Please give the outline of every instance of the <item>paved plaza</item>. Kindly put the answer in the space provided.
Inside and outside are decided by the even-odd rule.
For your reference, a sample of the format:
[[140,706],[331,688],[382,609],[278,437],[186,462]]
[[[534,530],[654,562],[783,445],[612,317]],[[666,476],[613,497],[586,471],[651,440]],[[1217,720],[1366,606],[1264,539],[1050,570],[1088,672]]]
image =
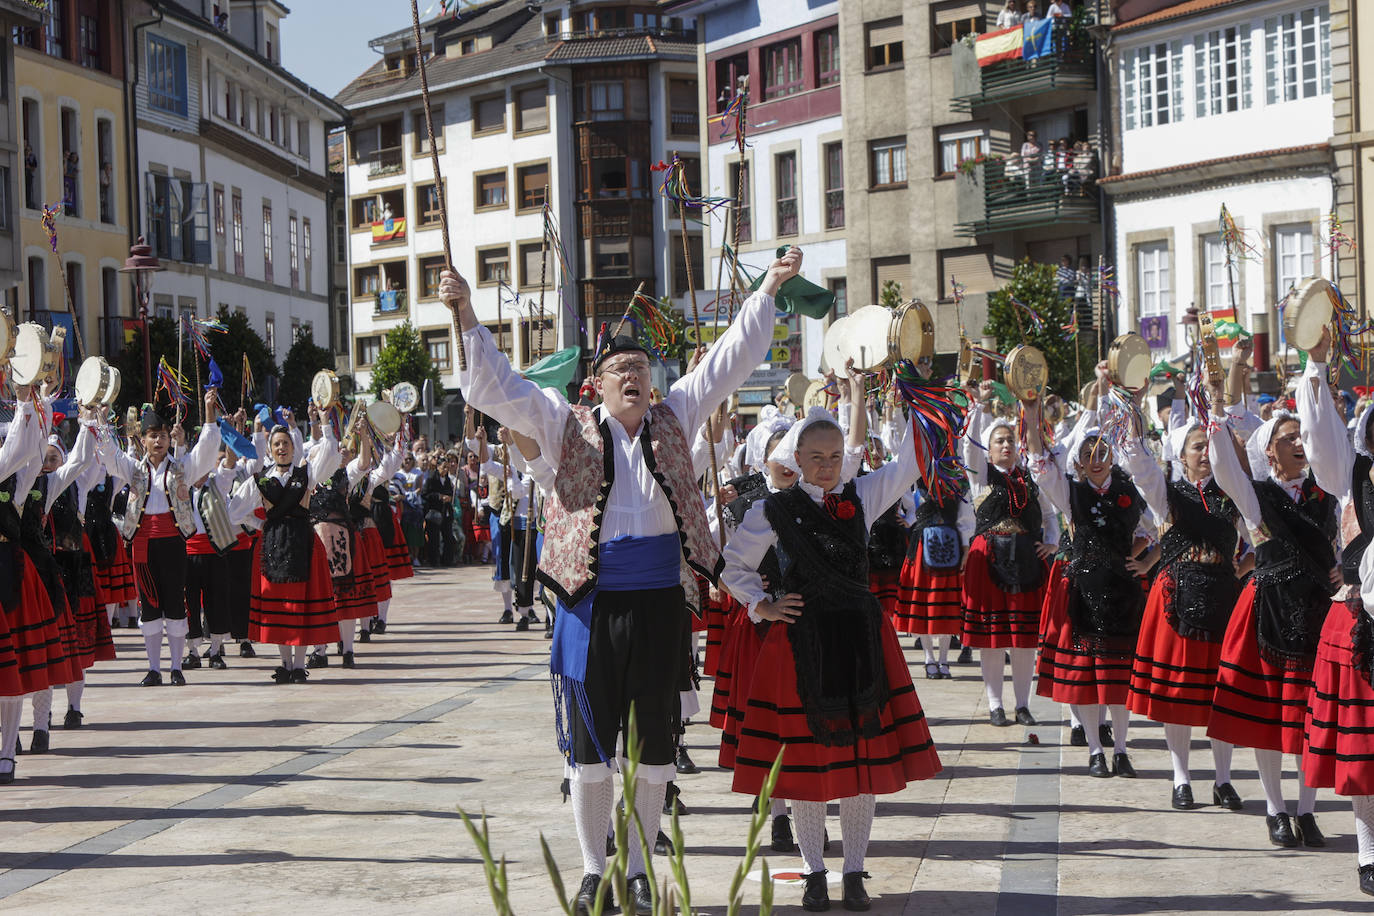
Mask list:
[[[543,635],[495,625],[500,608],[485,569],[426,571],[397,585],[389,633],[358,647],[358,668],[315,670],[305,686],[277,686],[268,679],[278,659],[270,646],[254,661],[228,654],[229,670],[189,670],[187,687],[140,688],[142,643],[135,629],[115,630],[120,658],[94,668],[84,700],[87,728],[53,731],[51,753],[18,758],[18,780],[0,790],[0,912],[11,914],[194,912],[336,914],[479,914],[493,912],[482,869],[456,809],[488,814],[493,848],[507,857],[516,914],[558,914],[537,840],[543,832],[570,888],[582,873],[570,806],[562,803]],[[1139,780],[1087,778],[1085,749],[1067,747],[1066,711],[1042,699],[1031,704],[1043,726],[991,728],[976,666],[956,666],[953,681],[926,681],[909,636],[903,638],[945,767],[940,777],[880,798],[867,865],[875,913],[885,914],[1330,913],[1374,911],[1374,901],[1357,893],[1352,816],[1346,802],[1323,790],[1317,812],[1330,846],[1320,850],[1275,850],[1267,841],[1252,753],[1238,750],[1234,781],[1247,806],[1238,814],[1208,806],[1186,813],[1169,809],[1170,763],[1159,726],[1136,723],[1130,744]],[[729,792],[729,774],[714,766],[717,731],[693,722],[687,736],[701,774],[681,778],[694,905],[700,913],[723,914],[727,885],[743,850],[750,800]],[[1194,735],[1195,795],[1210,799],[1210,751]],[[800,912],[801,887],[778,887],[779,912]],[[774,870],[799,870],[799,857],[769,855]],[[744,913],[757,912],[758,883],[749,882]],[[66,704],[59,689],[52,717],[59,724]],[[1289,758],[1285,791],[1297,795]],[[30,712],[26,703],[22,739],[28,745]],[[840,838],[833,805],[829,833]],[[828,864],[840,867],[838,843]]]

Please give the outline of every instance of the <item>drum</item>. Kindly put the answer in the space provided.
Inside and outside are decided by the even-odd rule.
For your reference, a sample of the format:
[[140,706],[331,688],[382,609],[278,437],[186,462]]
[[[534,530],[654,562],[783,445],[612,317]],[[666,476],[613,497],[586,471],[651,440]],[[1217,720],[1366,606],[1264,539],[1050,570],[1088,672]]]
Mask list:
[[104,358],[99,356],[89,356],[82,364],[77,373],[74,383],[76,398],[83,407],[90,407],[99,404],[108,404],[113,398],[107,399],[108,388],[114,383],[115,371],[108,364]]
[[317,409],[324,410],[334,405],[339,399],[340,387],[338,378],[332,370],[323,369],[318,371],[312,379],[311,388],[311,397]]
[[382,437],[390,437],[400,430],[401,423],[401,414],[393,405],[383,401],[375,401],[367,406],[366,410],[368,421],[374,430]]
[[1033,402],[1039,398],[1047,382],[1048,372],[1048,364],[1041,350],[1029,344],[1023,344],[1012,349],[1006,356],[1004,367],[1005,382],[1014,395],[1023,402]]
[[[14,352],[10,360],[13,378],[16,384],[25,385],[39,384],[55,375],[57,360],[57,353],[47,330],[36,323],[27,322],[19,325],[15,339]],[[66,333],[59,327],[52,336],[60,340]]]
[[1209,385],[1220,386],[1224,384],[1225,378],[1221,363],[1219,346],[1215,333],[1213,320],[1210,314],[1204,310],[1199,312],[1198,316],[1199,334],[1199,345],[1201,349],[1204,367],[1207,373]]
[[1131,391],[1138,391],[1149,383],[1149,374],[1153,364],[1149,346],[1142,336],[1133,332],[1128,332],[1119,336],[1110,344],[1108,352],[1108,364],[1109,376],[1114,384]]
[[799,407],[803,405],[808,390],[810,385],[810,381],[803,372],[794,372],[788,378],[786,384],[787,395],[793,405]]
[[914,363],[929,359],[934,356],[935,332],[933,320],[928,309],[920,299],[914,299],[895,309],[888,332],[888,357],[892,366],[903,360],[908,360]]
[[1289,297],[1284,310],[1284,329],[1286,342],[1299,349],[1309,350],[1320,342],[1322,331],[1329,324],[1338,301],[1335,290],[1328,281],[1319,276],[1307,280]]
[[847,330],[850,320],[849,316],[844,316],[837,319],[830,324],[826,331],[823,343],[823,350],[822,371],[830,371],[839,374],[845,372],[845,361],[848,353]]
[[109,370],[111,376],[110,381],[106,388],[101,403],[105,406],[112,406],[118,398],[122,387],[122,376],[118,368],[110,365]]
[[410,382],[400,382],[392,391],[391,403],[401,414],[408,414],[414,411],[419,405],[420,395],[418,388]]
[[809,384],[799,405],[807,411],[816,406],[827,408],[828,404],[827,395],[824,390],[825,384],[824,380],[812,380]]
[[[854,368],[866,372],[876,372],[890,364],[889,347],[889,335],[895,314],[885,306],[872,305],[861,308],[849,316],[845,339],[847,343],[845,356],[853,359]],[[842,359],[840,366],[845,365]]]

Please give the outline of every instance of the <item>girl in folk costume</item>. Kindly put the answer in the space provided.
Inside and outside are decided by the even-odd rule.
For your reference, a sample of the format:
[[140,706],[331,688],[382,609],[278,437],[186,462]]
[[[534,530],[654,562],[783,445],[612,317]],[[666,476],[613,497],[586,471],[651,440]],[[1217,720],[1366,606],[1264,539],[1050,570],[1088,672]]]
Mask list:
[[[870,586],[888,618],[894,620],[899,605],[901,573],[909,547],[909,527],[915,511],[913,493],[909,490],[870,524],[869,564]],[[883,465],[886,455],[894,450],[902,426],[893,419],[896,404],[890,398],[885,408],[880,435],[867,438],[863,448],[863,458],[869,470],[875,470]],[[863,391],[861,387],[855,386],[855,391]],[[868,411],[866,406],[864,414],[866,420]]]
[[127,481],[116,477],[101,463],[97,461],[98,473],[87,492],[84,519],[86,534],[90,544],[98,603],[105,609],[111,625],[122,607],[137,600],[132,567],[129,561],[127,548],[112,517],[112,500]]
[[[401,465],[399,434],[383,452],[381,461],[371,469],[364,484],[354,490],[350,498],[350,507],[355,525],[362,535],[373,578],[377,606],[375,615],[360,620],[359,640],[370,641],[370,633],[385,634],[386,618],[391,598],[392,561],[391,552],[396,540],[396,521],[390,505],[390,495],[387,485]],[[372,436],[370,426],[361,448],[372,451]]]
[[991,382],[984,381],[965,436],[964,456],[974,499],[975,527],[965,563],[962,602],[962,645],[980,649],[980,664],[993,726],[1009,725],[1002,703],[1004,650],[1011,660],[1016,722],[1026,725],[1036,724],[1028,709],[1034,671],[1040,612],[1046,588],[1048,558],[1054,554],[1059,536],[1052,504],[1019,461],[1016,425],[1006,418],[990,416],[986,403],[992,394]]
[[952,677],[947,660],[951,637],[960,635],[962,624],[961,603],[963,566],[967,557],[967,547],[974,530],[974,513],[967,491],[935,498],[917,484],[920,498],[907,533],[908,538],[907,553],[899,575],[897,604],[893,617],[894,626],[899,632],[919,635],[923,649],[926,678],[947,679]]
[[[1304,437],[1344,438],[1340,423],[1327,423],[1306,431],[1297,416],[1278,410],[1251,435],[1246,446],[1252,479],[1248,478],[1237,455],[1227,423],[1220,422],[1220,401],[1213,401],[1214,428],[1210,435],[1210,462],[1219,487],[1235,502],[1252,536],[1256,555],[1255,572],[1240,594],[1223,639],[1218,679],[1207,735],[1235,744],[1253,747],[1267,806],[1267,825],[1270,842],[1282,847],[1325,845],[1314,815],[1316,788],[1300,782],[1296,824],[1287,813],[1281,786],[1282,753],[1302,754],[1304,718],[1322,623],[1342,576],[1332,543],[1337,533],[1337,500],[1309,476]],[[1300,389],[1300,397],[1328,396],[1308,383],[1323,369],[1327,346],[1312,350]]]
[[[1161,474],[1136,474],[1135,481],[1155,517],[1170,525],[1162,537],[1159,567],[1149,593],[1138,638],[1127,705],[1131,711],[1161,723],[1174,768],[1171,806],[1182,811],[1195,807],[1188,764],[1192,728],[1208,726],[1227,624],[1241,587],[1237,575],[1248,571],[1255,558],[1249,553],[1240,569],[1236,562],[1244,524],[1235,505],[1213,478],[1206,428],[1193,419],[1171,429],[1168,448],[1183,473],[1165,486]],[[1238,811],[1243,803],[1230,781],[1233,744],[1215,737],[1210,740],[1215,770],[1212,804]],[[1218,385],[1211,392],[1213,403],[1222,402],[1223,394]],[[1180,402],[1172,408],[1181,413],[1186,409]]]
[[[402,518],[405,505],[403,485],[399,476],[408,449],[399,436],[392,450],[391,460],[394,470],[373,492],[373,516],[386,548],[390,581],[395,581],[415,576]],[[386,608],[379,607],[379,613],[373,625],[373,631],[380,634],[386,631],[388,603]]]
[[[256,512],[246,511],[231,498],[235,489],[260,469],[266,453],[264,436],[264,450],[255,452],[258,457],[251,459],[241,456],[232,442],[225,450],[219,470],[227,475],[225,491],[230,494],[229,505],[229,519],[237,534],[236,542],[227,555],[229,578],[227,593],[230,639],[238,643],[240,658],[256,658],[256,652],[248,637],[249,609],[253,576],[253,551],[263,520]],[[234,420],[235,431],[241,435],[246,418],[241,410]]]
[[[780,751],[784,754],[775,793],[792,801],[797,838],[808,874],[802,905],[809,910],[829,909],[823,856],[825,804],[839,798],[845,852],[843,894],[847,909],[868,909],[863,867],[877,795],[899,791],[907,782],[932,777],[941,767],[893,627],[867,586],[867,519],[881,514],[914,484],[919,472],[912,433],[900,444],[896,462],[855,480],[842,483],[843,435],[827,414],[819,410],[792,428],[780,448],[789,448],[801,481],[791,488],[772,493],[751,506],[727,548],[722,582],[749,611],[750,620],[773,622],[761,647],[741,727],[733,790],[756,795]],[[768,585],[784,593],[774,600],[758,571],[771,547],[776,551],[781,579]]]
[[[349,506],[350,482],[361,480],[367,472],[372,454],[354,457],[347,445],[340,452],[345,465],[336,469],[329,479],[316,487],[310,498],[310,516],[316,533],[322,543],[331,573],[336,610],[339,617],[339,634],[341,641],[346,634],[349,641],[342,659],[344,667],[353,667],[353,621],[366,619],[377,611],[377,603],[373,573],[364,544]],[[328,666],[326,646],[318,645],[310,656],[306,667]]]
[[293,432],[285,426],[275,426],[267,437],[268,468],[259,476],[242,482],[233,495],[249,509],[263,508],[265,517],[261,535],[254,549],[254,574],[249,611],[249,639],[279,644],[282,663],[272,675],[277,684],[305,683],[308,676],[305,666],[307,647],[331,642],[339,631],[329,565],[323,546],[311,526],[307,508],[314,488],[330,478],[340,461],[339,446],[329,425],[324,423],[322,443],[313,448],[307,461],[297,465]]
[[[1029,404],[1025,416],[1032,479],[1070,521],[1073,534],[1067,564],[1056,564],[1042,614],[1042,645],[1037,693],[1070,705],[1085,734],[1089,750],[1088,775],[1100,778],[1136,775],[1126,751],[1130,670],[1146,596],[1139,576],[1144,570],[1135,558],[1135,536],[1146,506],[1135,482],[1163,476],[1139,441],[1124,446],[1120,465],[1113,462],[1114,447],[1092,426],[1073,439],[1075,475],[1069,478],[1057,454],[1046,449],[1042,437],[1040,406]],[[1114,756],[1109,770],[1100,738],[1100,724],[1109,710],[1113,725]],[[1104,398],[1111,387],[1105,362],[1097,366],[1099,398]]]
[[136,461],[120,450],[110,435],[98,435],[98,454],[103,464],[131,482],[121,534],[131,543],[133,564],[140,603],[140,622],[150,669],[141,684],[154,687],[162,683],[160,656],[162,638],[166,635],[170,656],[172,685],[186,684],[180,667],[188,628],[185,605],[186,556],[185,539],[195,532],[189,485],[215,466],[221,435],[216,421],[218,400],[213,389],[205,394],[204,423],[197,443],[180,459],[170,454],[171,430],[155,409],[145,410],[142,417],[142,459]]

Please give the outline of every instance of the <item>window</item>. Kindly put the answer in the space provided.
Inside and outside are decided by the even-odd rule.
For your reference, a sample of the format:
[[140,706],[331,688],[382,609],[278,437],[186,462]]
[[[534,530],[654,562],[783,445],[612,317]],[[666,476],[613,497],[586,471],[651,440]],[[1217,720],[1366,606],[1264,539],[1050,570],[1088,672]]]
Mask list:
[[98,178],[99,194],[99,217],[101,222],[108,224],[115,224],[116,200],[116,174],[114,163],[113,121],[100,117],[97,121],[97,151],[99,170]]
[[697,92],[698,86],[696,80],[669,79],[668,84],[669,116],[669,133],[673,136],[693,138],[698,137],[699,125]]
[[1235,265],[1231,265],[1231,278],[1227,277],[1227,265],[1226,250],[1220,235],[1212,234],[1204,237],[1202,241],[1204,305],[1208,311],[1230,307],[1228,279],[1235,278]]
[[496,285],[510,280],[510,257],[508,247],[503,246],[498,248],[479,249],[477,253],[478,277],[478,285]]
[[[415,154],[430,154],[429,131],[423,108],[411,113],[411,127],[413,134],[413,149]],[[444,151],[444,123],[443,109],[441,105],[433,111],[435,145],[439,152]]]
[[549,178],[549,165],[545,163],[517,168],[517,177],[520,193],[518,210],[524,211],[542,208],[545,202]]
[[45,284],[45,267],[43,258],[30,257],[27,261],[27,277],[29,318],[35,317],[37,312],[48,308]]
[[590,119],[599,121],[624,119],[625,113],[625,94],[623,82],[594,82],[588,86]]
[[673,246],[674,256],[673,296],[687,295],[695,287],[700,287],[702,282],[702,239],[700,235],[688,235],[688,247],[690,255],[690,275],[688,271],[688,265],[683,256],[683,250],[680,244]]
[[147,237],[157,256],[190,263],[210,263],[211,246],[210,233],[209,195],[207,185],[151,172],[146,174],[146,189]]
[[903,47],[902,22],[900,18],[894,18],[866,25],[867,47],[867,69],[871,71],[899,67],[903,61]]
[[272,213],[270,205],[264,203],[262,211],[263,248],[264,262],[264,279],[269,282],[273,282],[273,260]]
[[799,234],[796,192],[796,152],[779,153],[775,158],[776,224],[776,233],[779,237]]
[[966,129],[939,130],[938,137],[939,149],[937,175],[946,175],[955,173],[961,163],[986,155],[989,149],[988,134],[986,128]]
[[1129,50],[1123,54],[1123,105],[1126,130],[1169,124],[1181,120],[1183,116],[1182,57],[1182,41],[1175,41]]
[[519,243],[518,250],[520,267],[519,284],[520,289],[540,289],[541,280],[547,288],[553,278],[553,273],[545,260],[542,241]]
[[380,282],[378,270],[372,266],[355,268],[354,275],[354,293],[356,297],[371,297],[376,296],[380,289]]
[[516,116],[515,129],[517,133],[540,131],[548,128],[547,87],[543,84],[516,90],[515,94],[516,108]]
[[147,52],[148,60],[147,72],[149,104],[154,108],[183,117],[187,117],[187,80],[185,47],[155,35],[149,35]]
[[840,73],[838,27],[832,27],[816,31],[814,38],[816,58],[816,86],[821,87],[840,83]]
[[498,95],[473,99],[473,130],[475,134],[503,131],[505,126],[505,100],[504,95]]
[[598,278],[626,278],[631,276],[631,265],[630,242],[626,239],[592,239],[592,248],[594,276]]
[[298,143],[296,152],[298,156],[307,162],[311,160],[310,141],[310,123],[304,120],[297,123]]
[[1303,223],[1280,226],[1274,229],[1273,249],[1276,256],[1276,292],[1279,297],[1314,275],[1313,230],[1311,225]]
[[102,59],[100,39],[100,24],[98,18],[88,15],[79,15],[78,20],[79,32],[78,61],[81,66],[93,69],[100,69],[102,65]]
[[234,272],[241,276],[245,273],[244,258],[244,230],[241,194],[235,192],[232,197],[233,242],[234,264]]
[[11,171],[8,166],[0,166],[0,229],[11,229],[9,190],[10,185]]
[[276,322],[274,316],[269,313],[265,318],[265,326],[264,341],[269,354],[275,357],[277,351],[275,333]]
[[831,278],[827,283],[827,287],[835,296],[835,301],[831,313],[831,320],[848,315],[847,302],[847,278]]
[[225,214],[224,209],[225,205],[224,192],[223,188],[216,186],[213,192],[213,215],[215,235],[222,240],[225,233]]
[[311,223],[308,218],[302,220],[302,242],[304,262],[304,289],[310,291],[313,254]]
[[418,221],[420,226],[432,225],[440,223],[440,204],[437,186],[432,183],[424,185],[417,186],[417,207]]
[[801,41],[799,37],[769,45],[761,50],[763,97],[764,101],[781,97],[802,91],[804,87],[801,54]]
[[724,111],[733,99],[740,78],[748,75],[748,54],[740,54],[714,62],[717,92],[716,107],[717,113]]
[[937,256],[940,285],[940,301],[949,302],[955,301],[954,284],[959,283],[964,295],[991,292],[999,289],[1000,285],[993,273],[992,264],[992,249],[988,247],[949,249],[938,252]]
[[63,207],[67,215],[78,216],[82,215],[80,169],[80,134],[78,113],[73,107],[61,106],[59,120],[63,161]]
[[358,338],[356,342],[356,360],[359,365],[374,365],[379,355],[381,347],[381,336],[374,336]]
[[1250,35],[1248,28],[1243,31],[1230,27],[1197,35],[1193,39],[1195,74],[1196,114],[1198,118],[1251,108],[1251,92]]
[[[931,32],[931,53],[935,54],[947,51],[960,39],[971,34],[978,34],[987,30],[983,13],[983,4],[974,0],[949,0],[949,2],[931,4],[932,27]],[[1048,3],[1042,3],[1040,9],[1047,9]]]
[[507,193],[507,174],[505,170],[494,172],[480,173],[475,176],[476,188],[476,210],[486,209],[506,206],[508,202]]
[[906,158],[906,142],[904,138],[893,138],[869,142],[871,167],[870,187],[875,188],[903,186],[907,183]]
[[526,365],[555,351],[557,344],[557,334],[554,319],[548,316],[541,317],[535,315],[530,318],[520,320],[522,345],[521,350],[521,362]]
[[289,264],[290,268],[290,282],[293,289],[298,288],[299,280],[299,252],[298,221],[296,215],[290,215],[288,221]]
[[824,166],[824,195],[825,229],[834,229],[843,227],[845,223],[844,200],[844,169],[843,148],[840,142],[826,144],[823,148]]
[[899,256],[872,259],[871,264],[874,295],[876,299],[890,283],[894,284],[899,296],[909,296],[911,287],[910,256]]
[[433,367],[441,371],[448,371],[450,367],[450,332],[445,329],[437,331],[427,331],[422,334],[423,341]]
[[32,5],[45,6],[48,14],[45,25],[46,54],[57,57],[65,57],[65,37],[66,33],[65,18],[66,0],[49,0],[46,4],[41,3]]
[[336,263],[342,264],[346,262],[348,231],[348,225],[345,212],[341,207],[335,210],[333,226],[334,234],[334,255]]
[[1268,18],[1264,21],[1265,43],[1266,98],[1269,104],[1329,94],[1331,90],[1330,30],[1328,7],[1322,6]]
[[374,195],[356,198],[352,201],[353,213],[353,223],[355,228],[369,228],[375,223],[381,221],[381,206],[379,198]]
[[735,237],[737,243],[748,242],[751,238],[751,185],[748,170],[742,163],[736,162],[729,165],[730,185],[726,196],[737,196],[738,200],[735,217],[737,227]]
[[419,265],[421,279],[420,288],[420,299],[437,299],[441,271],[446,267],[443,256],[422,258]]
[[1139,291],[1141,316],[1166,315],[1171,313],[1171,299],[1169,253],[1167,243],[1160,242],[1137,246],[1136,253],[1137,281]]

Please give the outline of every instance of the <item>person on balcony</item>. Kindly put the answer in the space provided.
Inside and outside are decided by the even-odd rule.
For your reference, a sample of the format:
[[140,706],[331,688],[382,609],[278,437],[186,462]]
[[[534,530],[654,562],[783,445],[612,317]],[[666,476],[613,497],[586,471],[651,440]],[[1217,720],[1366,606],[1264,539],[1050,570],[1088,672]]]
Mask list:
[[1081,196],[1084,192],[1084,186],[1093,180],[1095,170],[1094,153],[1087,141],[1079,141],[1074,148],[1070,165],[1063,177],[1063,182],[1066,195]]
[[[1043,169],[1043,148],[1039,142],[1037,130],[1026,130],[1026,137],[1020,149],[1020,169],[1027,187],[1039,180]],[[1035,0],[1029,0],[1029,9],[1034,10]]]
[[1021,24],[1023,16],[1018,0],[1006,0],[1005,6],[998,14],[996,21],[996,30],[1012,28]]
[[1069,5],[1063,0],[1051,0],[1047,10],[1047,15],[1051,18],[1072,17],[1072,11]]
[[1038,0],[1026,0],[1026,9],[1022,19],[1022,24],[1030,27],[1047,17],[1040,12]]

